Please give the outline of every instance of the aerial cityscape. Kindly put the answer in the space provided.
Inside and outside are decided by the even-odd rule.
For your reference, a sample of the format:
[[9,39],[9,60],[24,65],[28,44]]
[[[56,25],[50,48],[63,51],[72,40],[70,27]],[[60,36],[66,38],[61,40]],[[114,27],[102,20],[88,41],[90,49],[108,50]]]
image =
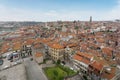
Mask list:
[[120,0],[18,0],[0,0],[0,80],[120,80]]

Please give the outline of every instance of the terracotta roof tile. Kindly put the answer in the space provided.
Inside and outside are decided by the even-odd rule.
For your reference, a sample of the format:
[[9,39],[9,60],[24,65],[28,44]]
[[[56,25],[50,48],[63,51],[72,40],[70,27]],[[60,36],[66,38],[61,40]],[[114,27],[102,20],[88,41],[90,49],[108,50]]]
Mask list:
[[80,55],[75,55],[74,54],[73,59],[80,61],[82,60],[82,57],[78,56]]
[[109,55],[107,56],[112,56],[112,53],[113,49],[108,47],[104,47],[106,48],[102,48],[102,51],[103,53]]
[[99,38],[95,40],[100,43],[104,43],[105,41],[106,40],[102,38]]
[[105,72],[105,70],[103,74],[102,72],[102,77],[104,78],[108,78],[106,79],[111,80],[115,75],[116,69],[115,68],[111,68],[110,72],[108,73]]
[[35,57],[39,57],[43,56],[43,54],[39,52],[37,52],[36,54],[35,52]]
[[63,46],[58,43],[52,43],[54,44],[49,44],[49,47],[57,49],[64,49],[64,46]]
[[39,44],[35,44],[34,47],[36,49],[40,48],[42,46]]
[[[74,59],[82,62],[86,64],[90,64],[90,60],[87,59],[83,56],[85,55],[80,55],[80,53],[78,53],[73,56]],[[82,54],[83,54],[83,53],[82,52]]]
[[35,41],[35,43],[39,43],[43,40],[40,38],[36,38]]
[[9,42],[4,42],[1,48],[1,53],[4,53],[8,51],[11,47]]
[[78,45],[76,43],[72,43],[67,45],[68,46],[71,48],[72,47],[76,47]]
[[24,41],[23,45],[32,45],[34,43],[34,39],[26,39],[28,40]]
[[20,50],[22,46],[22,42],[14,42],[13,45],[13,49],[16,50]]
[[87,58],[90,59],[94,57],[92,54],[80,52],[78,50],[77,54],[79,55]]
[[96,61],[93,62],[89,65],[96,69],[100,71],[101,69],[102,71],[103,66],[100,62]]
[[51,41],[53,39],[49,38],[44,38],[43,37],[42,42],[46,44],[46,43]]

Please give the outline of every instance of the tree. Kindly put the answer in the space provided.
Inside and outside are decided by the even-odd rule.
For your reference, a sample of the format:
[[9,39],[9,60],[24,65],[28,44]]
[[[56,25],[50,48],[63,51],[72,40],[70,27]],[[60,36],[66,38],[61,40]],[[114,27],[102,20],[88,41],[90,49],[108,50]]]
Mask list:
[[61,27],[56,30],[60,31],[62,30],[62,29]]
[[59,60],[57,60],[57,64],[60,64],[62,62]]
[[74,29],[78,30],[80,28],[77,26],[76,25]]

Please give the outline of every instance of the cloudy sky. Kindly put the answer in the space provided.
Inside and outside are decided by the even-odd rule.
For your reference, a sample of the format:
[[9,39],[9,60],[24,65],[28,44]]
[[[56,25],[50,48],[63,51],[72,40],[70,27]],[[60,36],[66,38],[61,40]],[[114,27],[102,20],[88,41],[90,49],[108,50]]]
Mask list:
[[109,20],[120,19],[120,0],[0,0],[0,21],[48,21],[65,20],[89,20],[89,17],[92,16],[93,16],[93,20]]

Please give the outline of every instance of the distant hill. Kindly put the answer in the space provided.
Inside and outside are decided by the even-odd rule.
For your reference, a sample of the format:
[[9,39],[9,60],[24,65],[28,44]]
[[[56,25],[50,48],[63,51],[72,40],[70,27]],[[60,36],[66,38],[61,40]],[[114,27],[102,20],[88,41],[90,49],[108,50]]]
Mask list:
[[5,28],[18,27],[27,26],[31,26],[43,23],[41,22],[0,22],[0,28]]

